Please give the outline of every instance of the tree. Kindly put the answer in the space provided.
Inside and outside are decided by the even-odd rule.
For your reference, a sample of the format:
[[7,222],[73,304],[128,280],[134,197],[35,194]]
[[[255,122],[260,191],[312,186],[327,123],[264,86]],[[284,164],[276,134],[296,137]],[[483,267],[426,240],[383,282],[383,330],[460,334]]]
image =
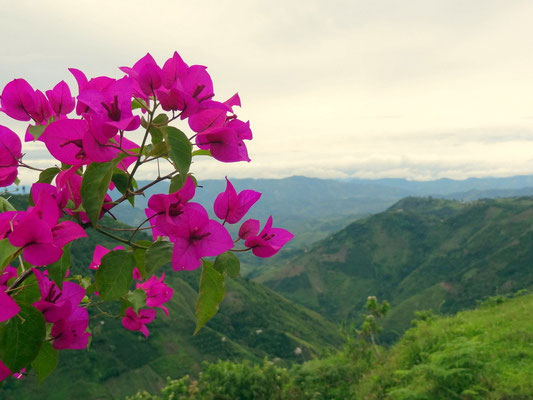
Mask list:
[[[156,317],[157,307],[168,315],[165,305],[173,295],[173,289],[164,283],[165,274],[156,275],[161,266],[170,263],[175,271],[202,268],[196,307],[197,324],[195,333],[215,314],[225,294],[225,278],[239,275],[239,261],[234,252],[249,251],[259,257],[269,257],[277,253],[294,235],[284,229],[272,227],[271,216],[261,230],[259,221],[250,219],[242,223],[235,241],[224,225],[239,223],[261,194],[252,190],[237,192],[229,180],[225,191],[217,197],[213,208],[220,221],[211,219],[204,207],[193,201],[197,182],[190,169],[194,157],[209,157],[221,162],[250,161],[244,141],[252,139],[250,123],[239,120],[233,109],[241,104],[238,94],[223,102],[214,99],[213,84],[205,66],[186,64],[177,52],[160,67],[149,53],[130,67],[119,68],[125,75],[118,79],[105,76],[88,79],[82,71],[70,68],[80,91],[75,99],[64,80],[43,94],[23,79],[16,79],[5,85],[0,98],[1,111],[17,121],[29,121],[24,140],[42,142],[57,164],[41,170],[23,161],[22,144],[17,134],[7,127],[0,126],[0,186],[18,185],[18,167],[39,170],[39,179],[30,187],[30,206],[25,210],[16,210],[5,197],[0,197],[0,381],[14,374],[18,377],[33,368],[41,381],[55,369],[60,349],[86,349],[90,338],[89,309],[105,302],[120,302],[123,328],[149,334],[148,324]],[[125,239],[113,231],[125,229],[104,225],[100,218],[125,201],[135,205],[135,198],[157,183],[170,180],[170,193],[153,195],[149,200],[145,220]],[[86,275],[71,275],[70,243],[85,236],[89,227],[118,242],[113,249],[97,246]],[[136,173],[157,170],[156,177],[142,187],[137,184]],[[152,231],[153,241],[134,239],[137,233],[145,228]],[[189,137],[174,125],[185,119],[193,133]],[[113,200],[108,192],[115,188],[121,195]],[[137,129],[142,132],[141,140],[135,141]]]

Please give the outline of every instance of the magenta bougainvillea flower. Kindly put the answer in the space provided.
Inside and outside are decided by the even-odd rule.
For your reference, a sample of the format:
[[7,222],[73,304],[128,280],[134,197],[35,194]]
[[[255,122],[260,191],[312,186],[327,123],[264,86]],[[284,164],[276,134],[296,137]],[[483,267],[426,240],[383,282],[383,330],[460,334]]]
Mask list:
[[209,219],[207,212],[201,205],[194,203],[189,203],[186,212],[183,213],[180,224],[175,226],[169,234],[169,238],[174,244],[172,259],[172,266],[174,270],[193,270],[201,266],[201,257],[216,256],[232,248],[233,242],[229,233],[221,224],[216,221]]
[[31,198],[36,206],[31,210],[41,219],[45,220],[50,226],[54,226],[63,214],[62,209],[66,203],[65,194],[61,192],[53,185],[45,183],[34,183],[31,188]]
[[231,182],[226,178],[227,183],[225,192],[220,193],[217,197],[214,203],[214,211],[217,217],[228,223],[233,224],[239,222],[252,206],[258,201],[261,196],[261,193],[251,190],[243,190],[238,195]]
[[240,97],[236,94],[223,103],[213,101],[208,103],[203,104],[201,109],[196,113],[190,116],[188,120],[189,126],[193,131],[198,133],[210,128],[219,127],[223,126],[225,123],[234,118],[235,116],[227,117],[227,112],[232,112],[232,106],[241,106]]
[[165,313],[168,317],[168,309],[162,305],[167,302],[172,298],[173,294],[173,289],[164,283],[163,282],[165,276],[164,272],[159,280],[156,276],[153,276],[145,282],[141,283],[137,283],[136,288],[139,289],[143,289],[146,293],[146,305],[149,307],[154,307],[161,308]]
[[82,349],[86,347],[88,343],[89,333],[85,332],[88,326],[88,313],[86,308],[78,306],[85,295],[85,289],[75,283],[68,281],[63,282],[63,288],[61,289],[52,281],[43,273],[36,268],[31,269],[38,282],[41,298],[32,305],[41,311],[46,321],[52,323],[51,335],[54,339],[53,346],[56,349]]
[[[238,235],[242,238],[246,238],[245,246],[252,249],[253,254],[257,256],[257,257],[266,258],[273,256],[289,241],[295,236],[285,229],[279,228],[272,228],[272,217],[269,217],[262,231],[258,235],[259,221],[255,220],[249,220],[244,223]],[[244,225],[247,227],[243,229]]]
[[38,124],[45,125],[52,116],[52,109],[48,100],[44,94],[40,90],[36,90],[35,93],[36,104],[36,108],[35,112],[31,114],[32,119]]
[[166,61],[162,69],[162,82],[163,86],[167,89],[174,87],[178,84],[180,78],[184,76],[187,72],[188,66],[177,52],[174,52],[173,57],[172,57]]
[[74,97],[72,97],[70,89],[65,81],[61,81],[51,90],[46,91],[46,95],[48,98],[52,110],[55,114],[57,116],[67,115],[73,111],[75,107],[75,101]]
[[162,85],[156,92],[157,99],[159,100],[163,109],[167,111],[182,111],[179,116],[182,120],[196,113],[204,106],[205,102],[210,102],[214,95],[212,80],[205,67],[200,65],[187,66],[176,51],[172,58],[166,61],[162,69]]
[[38,100],[36,97],[35,91],[27,81],[23,79],[15,79],[7,84],[4,88],[0,97],[0,111],[2,111],[13,119],[21,121],[28,121],[32,119],[32,115],[36,112],[38,105]]
[[244,240],[257,235],[257,231],[258,233],[260,228],[260,223],[258,220],[254,219],[247,219],[241,226],[239,230],[238,235],[239,238]]
[[47,276],[36,268],[32,270],[38,282],[41,298],[32,305],[41,311],[46,321],[54,323],[60,320],[67,319],[75,310],[85,295],[85,289],[73,282],[67,281],[63,282],[63,286],[61,290],[56,283],[47,278]]
[[200,149],[209,149],[214,158],[223,162],[251,161],[248,155],[246,146],[243,140],[248,140],[252,139],[252,133],[249,126],[249,122],[245,123],[239,120],[234,119],[221,127],[210,128],[203,131],[196,136],[196,143]]
[[44,142],[48,150],[55,158],[64,163],[70,165],[77,165],[88,164],[89,162],[83,143],[83,139],[88,130],[88,126],[87,122],[83,120],[63,119],[52,123],[48,126],[40,137],[39,140]]
[[22,147],[20,139],[17,134],[8,128],[0,125],[0,187],[9,186],[15,181],[18,173],[17,169],[19,161],[22,157],[21,151]]
[[[65,221],[58,223],[57,218],[52,214],[47,214],[44,206],[48,203],[37,203],[34,208],[30,207],[26,212],[15,215],[17,222],[8,236],[11,245],[23,248],[23,256],[26,261],[37,266],[42,266],[50,264],[56,261],[62,256],[63,252],[62,248],[66,244],[81,237],[87,237],[87,235],[81,226],[71,221]],[[39,199],[44,198],[40,195]]]
[[114,81],[102,90],[90,89],[85,88],[78,96],[78,101],[86,105],[89,109],[89,114],[94,113],[108,125],[120,130],[130,131],[137,129],[140,125],[140,120],[139,116],[133,116],[131,108],[131,99],[133,91],[133,80],[128,77]]
[[[80,70],[70,69],[78,85],[78,93],[74,95],[64,80],[45,92],[35,90],[24,79],[16,79],[5,85],[0,98],[0,111],[19,121],[33,121],[26,129],[26,140],[42,141],[55,160],[55,168],[45,169],[38,179],[48,182],[55,173],[55,184],[37,183],[32,186],[29,206],[26,211],[7,211],[0,213],[0,239],[9,243],[6,255],[20,258],[30,269],[23,272],[6,265],[0,277],[0,325],[12,329],[12,324],[1,323],[12,318],[13,322],[23,306],[19,299],[30,298],[34,307],[41,312],[46,323],[46,339],[57,349],[86,349],[90,336],[88,329],[89,317],[86,290],[77,283],[79,276],[70,279],[67,270],[60,285],[50,278],[46,267],[61,259],[65,245],[87,235],[82,227],[88,227],[89,218],[83,211],[104,200],[100,216],[115,205],[142,193],[157,182],[174,176],[178,171],[172,172],[138,188],[133,176],[140,166],[155,160],[168,160],[172,164],[188,169],[192,157],[207,153],[194,151],[195,146],[210,153],[214,159],[224,162],[251,161],[244,141],[252,139],[250,123],[239,120],[233,109],[242,104],[237,93],[222,103],[214,99],[214,86],[206,67],[201,65],[188,66],[176,52],[161,68],[149,53],[129,67],[119,68],[127,75],[118,79],[102,76],[90,79]],[[203,257],[215,257],[233,248],[235,243],[224,225],[239,223],[262,194],[252,190],[244,190],[238,193],[228,179],[225,191],[219,194],[214,204],[214,211],[220,221],[211,220],[204,206],[193,202],[197,183],[190,175],[176,193],[152,195],[145,212],[151,227],[135,229],[152,229],[154,238],[165,236],[173,248],[171,259],[173,270],[191,270],[201,267]],[[136,294],[145,293],[143,309],[127,307],[122,323],[125,328],[149,335],[147,324],[153,321],[158,307],[168,316],[167,304],[173,295],[173,289],[164,282],[165,274],[152,276],[133,268]],[[271,217],[261,232],[258,220],[248,220],[240,226],[239,237],[257,257],[270,257],[292,238],[291,232],[273,227]],[[0,186],[15,183],[19,167],[38,169],[23,162],[20,138],[8,128],[0,127]],[[186,118],[195,134],[185,143],[174,141],[166,127]],[[111,250],[96,245],[89,269],[99,269],[95,285],[112,279],[101,267],[102,257]],[[138,140],[143,147],[124,137],[141,125],[141,111],[145,130]],[[0,381],[11,375],[19,378],[25,375],[25,368],[15,374],[0,360]],[[135,250],[144,248],[157,257],[169,256],[142,242],[130,243]],[[21,284],[30,272],[35,275],[40,295],[34,297],[29,279]],[[123,194],[114,204],[106,192],[115,188],[115,183]],[[95,187],[93,198],[81,200],[82,181],[85,189]],[[122,299],[134,288],[116,285]],[[154,112],[158,109],[173,111],[165,116]],[[100,225],[94,228],[105,233],[108,228]],[[85,287],[95,287],[83,277]],[[94,169],[91,163],[107,163]],[[8,334],[24,334],[25,325],[20,331]],[[18,355],[18,348],[7,349]],[[98,292],[91,291],[90,296],[99,296]],[[112,250],[124,249],[119,245]]]
[[63,319],[58,321],[53,324],[50,334],[54,338],[53,347],[58,350],[61,349],[78,349],[78,350],[86,348],[91,334],[87,332],[89,318],[87,309],[82,307],[75,307],[73,311],[67,319]]
[[20,308],[17,304],[4,290],[0,288],[0,323],[11,318],[20,312]]
[[149,335],[149,330],[145,325],[153,321],[156,315],[156,311],[152,309],[143,309],[139,310],[138,315],[130,306],[126,311],[125,316],[122,320],[122,324],[126,329],[134,331],[139,331],[143,333],[147,338]]
[[162,83],[162,78],[163,72],[151,55],[148,52],[145,56],[135,63],[133,67],[122,67],[119,69],[128,74],[134,81],[135,95],[146,100],[151,96],[155,95],[155,91],[161,87]]
[[162,194],[156,194],[151,196],[148,202],[148,208],[144,210],[147,217],[152,220],[153,229],[152,230],[154,239],[160,236],[168,236],[172,230],[174,226],[179,224],[180,218],[184,212],[188,201],[194,197],[196,185],[191,177],[187,177],[185,184],[181,189],[168,195]]
[[[39,138],[39,140],[44,142],[47,148],[52,155],[60,161],[66,164],[77,166],[84,165],[94,162],[106,162],[115,158],[120,151],[119,146],[124,150],[130,151],[139,147],[138,145],[131,141],[116,134],[116,129],[110,126],[97,117],[90,117],[88,120],[84,119],[63,119],[50,123]],[[132,157],[127,157],[121,164],[126,166],[131,164],[135,159],[132,153]]]
[[[81,71],[77,69],[73,68],[69,68],[69,70],[77,81],[79,91],[80,95],[84,90],[104,90],[116,80],[109,77],[104,76],[93,78],[89,81],[85,74]],[[90,110],[89,106],[79,100],[76,106],[76,115],[82,115],[89,112]]]

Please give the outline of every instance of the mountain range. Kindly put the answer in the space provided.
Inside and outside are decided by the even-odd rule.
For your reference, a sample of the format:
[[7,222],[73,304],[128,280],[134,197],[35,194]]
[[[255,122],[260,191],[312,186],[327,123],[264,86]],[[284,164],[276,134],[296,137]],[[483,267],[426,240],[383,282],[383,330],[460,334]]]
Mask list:
[[491,295],[508,293],[533,286],[533,199],[528,197],[501,199],[486,199],[468,203],[442,199],[409,197],[398,202],[386,211],[355,221],[340,231],[317,243],[309,250],[286,261],[280,265],[264,268],[254,279],[298,303],[310,308],[334,321],[356,320],[368,296],[374,295],[391,301],[391,311],[385,320],[385,339],[391,341],[398,337],[408,326],[415,310],[430,309],[444,313],[451,313],[474,306],[478,300]]

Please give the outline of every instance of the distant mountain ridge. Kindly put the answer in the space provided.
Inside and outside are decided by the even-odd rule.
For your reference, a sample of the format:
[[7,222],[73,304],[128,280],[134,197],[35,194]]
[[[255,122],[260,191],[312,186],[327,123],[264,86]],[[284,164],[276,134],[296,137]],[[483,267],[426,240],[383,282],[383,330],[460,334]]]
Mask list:
[[[502,178],[472,178],[464,180],[441,179],[433,181],[412,181],[404,179],[359,179],[341,180],[312,178],[297,176],[280,179],[230,179],[237,190],[252,189],[263,193],[262,197],[250,211],[246,218],[255,218],[265,222],[269,215],[273,215],[275,225],[291,230],[296,236],[287,248],[291,249],[306,246],[337,231],[358,218],[383,211],[402,198],[410,196],[430,196],[469,201],[483,198],[519,196],[533,194],[533,175]],[[146,197],[137,196],[135,209],[125,203],[113,211],[118,218],[131,224],[139,223],[145,218],[144,209],[151,194],[168,192],[168,182],[162,182],[146,191]],[[201,203],[212,213],[212,205],[217,195],[225,190],[226,180],[200,180],[194,201]],[[139,181],[140,186],[148,182]]]

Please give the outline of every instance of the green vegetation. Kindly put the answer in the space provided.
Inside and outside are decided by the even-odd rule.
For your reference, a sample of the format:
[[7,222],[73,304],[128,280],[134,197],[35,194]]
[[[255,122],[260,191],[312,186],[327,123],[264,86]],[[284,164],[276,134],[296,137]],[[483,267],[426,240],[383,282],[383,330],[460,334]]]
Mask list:
[[[92,310],[90,325],[93,335],[93,340],[88,350],[79,351],[71,350],[60,351],[58,369],[38,386],[34,375],[30,374],[24,381],[8,380],[0,389],[1,400],[50,399],[111,399],[134,393],[141,389],[156,391],[164,385],[166,376],[176,379],[188,373],[200,371],[202,361],[230,360],[258,362],[266,357],[273,359],[277,358],[282,365],[287,365],[291,362],[308,360],[329,348],[341,346],[342,340],[336,326],[316,313],[294,303],[260,284],[241,277],[227,281],[226,296],[217,315],[212,319],[193,337],[196,321],[194,305],[196,301],[199,278],[199,271],[172,271],[168,266],[161,269],[167,274],[165,280],[174,290],[174,296],[168,305],[170,316],[166,317],[160,310],[156,320],[148,326],[151,336],[147,339],[138,332],[127,331],[121,326],[119,306]],[[88,237],[78,240],[72,244],[73,275],[87,270],[96,243],[111,248],[119,244],[88,227]],[[106,217],[101,221],[103,225],[117,228],[126,226]],[[11,201],[19,207],[24,207],[27,200],[21,196],[13,196]],[[301,353],[295,354],[295,348],[301,348]],[[143,239],[144,234],[140,232],[137,239]]]
[[462,312],[453,317],[443,318],[427,318],[416,322],[416,327],[408,331],[400,341],[390,349],[386,358],[381,362],[366,376],[359,386],[357,392],[360,398],[370,399],[533,399],[533,320],[529,317],[533,308],[533,296],[529,295],[512,299],[501,297],[491,300],[474,311]]
[[[196,322],[194,311],[198,274],[168,272],[166,280],[175,290],[174,298],[168,305],[170,315],[167,319],[162,312],[150,326],[150,337],[146,340],[140,333],[127,331],[122,327],[119,318],[109,318],[94,313],[91,320],[91,328],[95,338],[87,351],[61,351],[58,369],[39,386],[31,375],[23,382],[11,380],[0,389],[0,398],[7,400],[42,399],[110,399],[134,393],[141,389],[156,391],[164,385],[166,376],[176,379],[186,374],[200,370],[202,361],[214,362],[220,359],[258,362],[264,358],[278,358],[284,366],[290,362],[307,360],[333,346],[341,344],[342,340],[335,326],[315,313],[294,304],[261,285],[240,278],[228,283],[226,297],[218,313],[197,335],[193,336]],[[106,309],[105,312],[118,316],[119,310]],[[302,350],[300,354],[295,353],[296,347]]]
[[382,338],[390,343],[397,339],[408,327],[415,310],[430,308],[442,313],[451,313],[474,307],[478,299],[533,287],[533,275],[530,270],[533,263],[533,198],[519,198],[484,200],[471,203],[462,203],[448,200],[427,198],[405,198],[385,212],[354,222],[339,232],[317,243],[312,249],[277,266],[267,268],[255,279],[298,303],[315,310],[334,321],[354,320],[361,321],[360,312],[368,295],[376,295],[390,300],[392,308],[385,320]]
[[389,350],[381,349],[380,356],[373,356],[361,335],[346,342],[344,350],[332,355],[286,368],[265,360],[261,364],[221,362],[203,365],[201,373],[195,378],[188,375],[178,380],[169,380],[159,396],[142,392],[128,399],[139,400],[245,399],[313,399],[418,400],[449,399],[466,400],[483,399],[496,400],[533,398],[533,321],[529,316],[533,307],[533,295],[514,298],[492,298],[473,311],[462,312],[453,317],[437,317],[428,312],[420,312],[414,326]]
[[[149,327],[151,334],[147,341],[138,333],[125,331],[117,318],[104,318],[103,313],[118,316],[118,308],[93,311],[91,323],[95,338],[88,351],[61,351],[59,369],[38,386],[31,375],[23,382],[9,380],[0,390],[1,399],[108,399],[134,395],[134,399],[439,399],[533,399],[533,323],[530,317],[533,306],[533,295],[511,298],[506,294],[533,287],[533,198],[487,200],[465,203],[439,199],[406,198],[385,212],[355,222],[306,251],[293,249],[292,258],[281,257],[276,265],[264,265],[255,282],[241,277],[228,282],[226,297],[219,312],[196,336],[192,336],[195,326],[194,306],[199,278],[198,272],[176,272],[163,268],[176,294],[169,306],[171,316],[167,319],[162,313]],[[110,248],[117,244],[88,228],[89,237],[73,243],[73,275],[88,267],[96,242]],[[424,309],[451,314],[477,305],[480,299],[486,299],[477,310],[460,313],[453,317],[442,317]],[[343,334],[345,344],[339,352],[342,340],[333,323],[349,321]],[[391,308],[373,298],[369,295],[390,299]],[[123,226],[107,218],[104,225]],[[415,326],[402,335],[416,316]],[[389,345],[398,340],[387,350],[380,343]],[[265,283],[281,295],[260,284]],[[329,323],[317,313],[334,321]]]

